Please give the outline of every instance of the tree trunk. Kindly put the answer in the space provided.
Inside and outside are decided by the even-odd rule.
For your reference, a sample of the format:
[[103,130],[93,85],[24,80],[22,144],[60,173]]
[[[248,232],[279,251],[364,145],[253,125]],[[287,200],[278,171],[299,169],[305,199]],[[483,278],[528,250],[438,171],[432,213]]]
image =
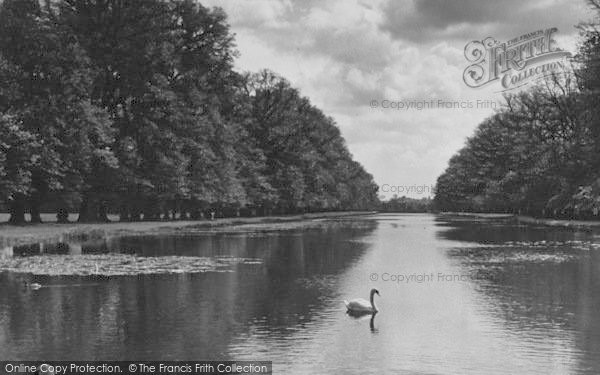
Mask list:
[[88,197],[84,197],[82,201],[80,206],[78,222],[86,223],[101,222],[110,222],[107,215],[107,210],[106,203],[98,201]]
[[148,199],[144,202],[143,213],[143,220],[146,221],[156,221],[160,220],[160,213],[158,205],[158,203],[150,199]]
[[57,210],[57,216],[56,214],[57,220],[57,222],[63,224],[69,223],[69,217],[68,211],[66,208],[62,207]]
[[99,205],[97,213],[97,220],[101,222],[106,222],[106,223],[110,222],[108,215],[106,202],[100,202]]
[[143,221],[155,221],[159,220],[159,216],[155,210],[144,210],[143,215]]
[[82,201],[80,206],[79,213],[78,222],[87,223],[95,222],[97,218],[95,211],[94,206],[89,198],[84,197]]
[[176,200],[172,202],[172,220],[176,220],[181,219],[181,215],[178,219],[177,213],[178,215],[178,205]]
[[31,223],[42,223],[42,221],[39,206],[40,205],[38,200],[36,199],[30,199],[29,204],[30,207]]
[[13,200],[10,205],[10,216],[9,223],[17,225],[21,225],[25,223],[25,197],[21,194],[16,194]]
[[119,221],[121,222],[125,222],[130,221],[129,219],[130,213],[129,215],[129,210],[128,206],[124,203],[121,203],[119,210]]
[[198,208],[194,208],[193,210],[192,208],[191,214],[190,216],[192,220],[197,220],[201,219],[201,212]]

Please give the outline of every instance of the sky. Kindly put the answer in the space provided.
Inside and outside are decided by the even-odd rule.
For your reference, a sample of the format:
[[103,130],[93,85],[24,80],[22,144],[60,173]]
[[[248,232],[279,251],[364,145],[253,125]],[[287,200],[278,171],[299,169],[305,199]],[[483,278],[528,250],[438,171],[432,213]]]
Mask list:
[[[469,88],[463,80],[463,72],[469,64],[465,57],[465,46],[472,41],[492,37],[502,42],[536,31],[554,27],[559,29],[554,35],[557,46],[567,51],[575,52],[580,38],[575,25],[592,17],[592,13],[585,0],[376,0],[372,1],[362,0],[201,0],[202,5],[222,7],[227,14],[239,54],[234,67],[240,71],[258,71],[266,68],[284,77],[316,106],[335,119],[353,156],[373,175],[383,197],[388,198],[395,194],[418,198],[432,195],[437,177],[444,171],[451,156],[460,149],[479,123],[500,107],[502,96],[499,86],[490,85],[480,88]],[[429,103],[429,108],[417,107],[425,102]]]

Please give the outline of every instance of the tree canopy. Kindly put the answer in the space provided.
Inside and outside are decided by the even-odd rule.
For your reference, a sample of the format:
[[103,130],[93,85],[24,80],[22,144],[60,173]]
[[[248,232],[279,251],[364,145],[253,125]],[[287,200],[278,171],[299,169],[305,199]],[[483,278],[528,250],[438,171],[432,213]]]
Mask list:
[[[506,102],[502,109],[481,123],[473,136],[468,139],[465,146],[451,159],[445,172],[438,178],[434,203],[437,209],[451,211],[487,211],[519,213],[540,216],[589,218],[596,217],[600,210],[600,38],[599,23],[580,24],[582,40],[578,54],[573,58],[573,70],[553,75],[528,90],[505,96]],[[591,0],[590,5],[600,16],[600,2]]]
[[78,211],[80,221],[105,221],[109,212],[119,213],[122,221],[182,217],[199,218],[211,211],[220,215],[261,214],[368,208],[377,203],[376,188],[371,175],[353,159],[333,119],[324,114],[286,80],[272,72],[240,73],[232,69],[237,52],[225,13],[219,8],[208,8],[192,0],[157,0],[135,1],[107,0],[4,0],[0,7],[0,200],[10,209],[12,222],[21,223],[27,210],[33,221],[41,221],[40,210],[54,209],[66,220],[66,211]]

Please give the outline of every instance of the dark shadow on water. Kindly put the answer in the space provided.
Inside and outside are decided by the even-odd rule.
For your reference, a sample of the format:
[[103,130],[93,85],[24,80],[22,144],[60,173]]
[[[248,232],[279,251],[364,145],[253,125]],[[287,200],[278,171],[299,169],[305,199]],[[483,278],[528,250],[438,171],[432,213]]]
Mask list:
[[584,231],[563,227],[538,226],[519,224],[507,219],[487,218],[474,218],[441,216],[436,218],[435,222],[438,227],[445,228],[437,233],[437,237],[445,240],[474,242],[484,244],[497,244],[509,241],[517,242],[522,241],[532,241],[532,242],[545,240],[558,242],[573,239],[583,240],[594,238],[594,232],[589,230]]
[[[194,274],[138,275],[106,278],[95,276],[78,277],[70,276],[50,277],[8,273],[0,273],[0,333],[0,357],[18,360],[32,359],[59,360],[66,358],[109,358],[117,360],[138,359],[146,360],[192,358],[233,359],[229,348],[243,344],[245,338],[250,336],[269,337],[282,340],[308,325],[322,320],[323,311],[337,298],[337,278],[370,250],[370,243],[362,241],[379,225],[374,221],[349,222],[324,224],[322,228],[259,234],[254,233],[113,238],[97,246],[81,245],[80,253],[116,251],[145,256],[175,255],[194,256],[224,256],[257,259],[255,264],[237,264],[227,272],[209,272]],[[23,279],[43,285],[38,291],[23,287]],[[32,248],[30,255],[39,254],[40,248]]]

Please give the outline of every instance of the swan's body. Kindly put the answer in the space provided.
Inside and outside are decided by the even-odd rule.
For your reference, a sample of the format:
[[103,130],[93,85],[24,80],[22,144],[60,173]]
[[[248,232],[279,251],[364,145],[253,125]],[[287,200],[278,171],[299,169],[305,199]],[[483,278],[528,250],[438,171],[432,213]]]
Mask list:
[[24,282],[24,286],[32,290],[37,290],[43,287],[42,286],[42,285],[38,283],[32,283]]
[[344,304],[346,305],[348,312],[355,313],[377,313],[378,310],[374,302],[374,296],[375,294],[379,295],[379,292],[375,289],[370,290],[370,302],[366,300],[361,298],[348,301],[344,300]]

